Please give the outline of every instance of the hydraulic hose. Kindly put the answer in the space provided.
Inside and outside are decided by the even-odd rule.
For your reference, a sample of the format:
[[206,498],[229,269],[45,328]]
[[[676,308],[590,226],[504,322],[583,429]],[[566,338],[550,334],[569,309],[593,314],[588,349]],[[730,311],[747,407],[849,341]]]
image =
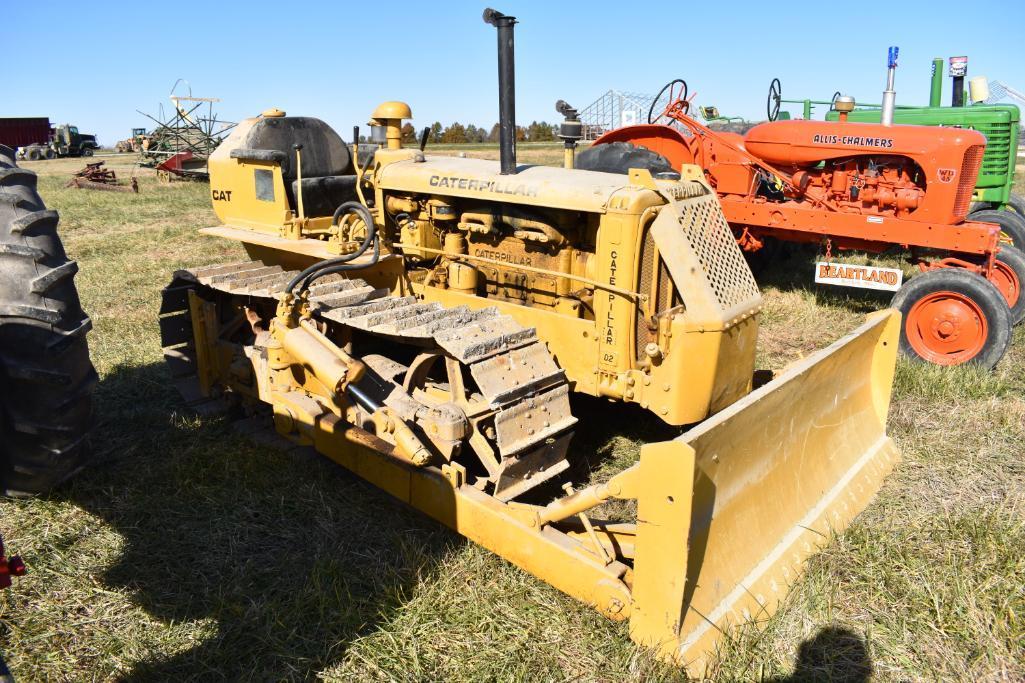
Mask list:
[[342,204],[335,211],[332,218],[332,224],[338,224],[339,220],[345,213],[354,212],[360,215],[367,227],[367,234],[363,241],[355,252],[338,257],[317,262],[303,270],[290,281],[285,289],[286,293],[291,293],[299,283],[303,283],[302,289],[307,289],[314,278],[328,273],[320,273],[323,269],[331,268],[333,272],[354,269],[354,264],[343,267],[351,261],[363,255],[373,243],[375,247],[374,256],[372,264],[377,262],[379,255],[379,245],[372,215],[366,207],[358,202],[350,201]]
[[[379,240],[375,235],[373,241],[374,249],[370,263],[364,264],[341,263],[336,265],[328,265],[316,271],[307,277],[303,283],[302,290],[308,289],[315,280],[325,276],[350,270],[362,269],[377,263],[380,255],[380,245]],[[363,252],[356,252],[350,256],[354,258]],[[324,260],[324,264],[329,263]]]

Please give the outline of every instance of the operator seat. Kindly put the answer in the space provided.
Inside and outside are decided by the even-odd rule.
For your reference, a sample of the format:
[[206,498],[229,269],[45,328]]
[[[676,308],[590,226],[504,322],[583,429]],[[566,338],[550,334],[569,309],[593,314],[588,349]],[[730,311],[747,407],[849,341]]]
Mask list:
[[316,117],[262,117],[251,129],[242,144],[243,148],[277,152],[289,205],[293,211],[298,211],[297,194],[299,190],[297,177],[295,144],[301,145],[302,173],[302,194],[305,214],[309,217],[330,216],[343,202],[356,200],[356,176],[349,148],[329,125]]

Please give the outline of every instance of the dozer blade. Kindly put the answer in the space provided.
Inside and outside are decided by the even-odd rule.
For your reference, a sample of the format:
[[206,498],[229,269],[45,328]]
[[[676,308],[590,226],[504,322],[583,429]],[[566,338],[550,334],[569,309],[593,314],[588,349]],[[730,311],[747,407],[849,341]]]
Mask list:
[[800,573],[805,560],[864,509],[900,456],[885,428],[898,343],[900,314],[888,309],[871,315],[865,324],[832,345],[791,366],[777,378],[673,441],[644,445],[641,454],[631,636],[700,675],[721,631],[732,624],[763,620],[772,614]]

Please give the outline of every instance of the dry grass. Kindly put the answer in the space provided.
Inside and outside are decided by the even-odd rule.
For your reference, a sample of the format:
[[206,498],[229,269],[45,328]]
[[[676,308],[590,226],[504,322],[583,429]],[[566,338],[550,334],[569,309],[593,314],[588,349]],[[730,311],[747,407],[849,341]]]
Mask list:
[[[214,223],[204,184],[159,185],[145,174],[138,196],[61,189],[67,173],[80,163],[70,160],[34,164],[45,199],[60,212],[67,249],[80,263],[79,287],[96,326],[90,344],[102,380],[97,397],[96,466],[48,498],[0,502],[0,530],[12,548],[25,556],[32,572],[0,597],[0,650],[20,680],[356,680],[669,680],[679,677],[631,644],[626,630],[322,460],[304,459],[247,441],[225,422],[184,416],[161,365],[155,320],[160,287],[176,267],[235,259],[237,247],[195,235],[197,228]],[[739,633],[724,645],[714,676],[718,680],[856,680],[870,670],[877,680],[1025,680],[1025,457],[1025,334],[1019,328],[1013,350],[994,374],[900,363],[889,426],[905,457],[868,510],[815,560],[783,609],[759,632]],[[776,368],[844,334],[879,300],[811,287],[810,257],[797,255],[765,274],[767,304],[760,353],[762,365]],[[575,410],[590,417],[573,446],[578,458],[627,461],[660,430],[654,421],[583,398]],[[528,150],[540,161],[557,160],[561,149]],[[493,149],[466,151],[494,157]]]

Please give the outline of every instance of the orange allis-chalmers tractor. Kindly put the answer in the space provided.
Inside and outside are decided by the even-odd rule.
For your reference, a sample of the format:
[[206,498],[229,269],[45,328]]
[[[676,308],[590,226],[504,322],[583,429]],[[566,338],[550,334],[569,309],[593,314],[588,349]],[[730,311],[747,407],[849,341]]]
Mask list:
[[[903,313],[901,348],[904,353],[945,366],[971,362],[992,368],[1010,344],[1012,326],[1025,317],[1025,298],[1020,291],[1025,277],[1025,255],[1002,241],[998,225],[965,221],[986,142],[982,133],[961,129],[846,122],[843,112],[839,122],[800,120],[762,123],[744,135],[715,131],[690,117],[686,83],[678,79],[665,86],[656,103],[669,91],[669,104],[658,114],[654,104],[647,123],[609,131],[578,156],[577,168],[618,172],[641,166],[655,173],[676,171],[684,164],[698,164],[719,196],[726,217],[744,251],[762,250],[768,239],[822,244],[827,262],[816,265],[816,281],[896,291],[891,305]],[[829,263],[832,249],[850,249],[877,253],[901,247],[922,272],[903,283],[901,271]],[[852,98],[838,98],[837,109],[853,109]]]

